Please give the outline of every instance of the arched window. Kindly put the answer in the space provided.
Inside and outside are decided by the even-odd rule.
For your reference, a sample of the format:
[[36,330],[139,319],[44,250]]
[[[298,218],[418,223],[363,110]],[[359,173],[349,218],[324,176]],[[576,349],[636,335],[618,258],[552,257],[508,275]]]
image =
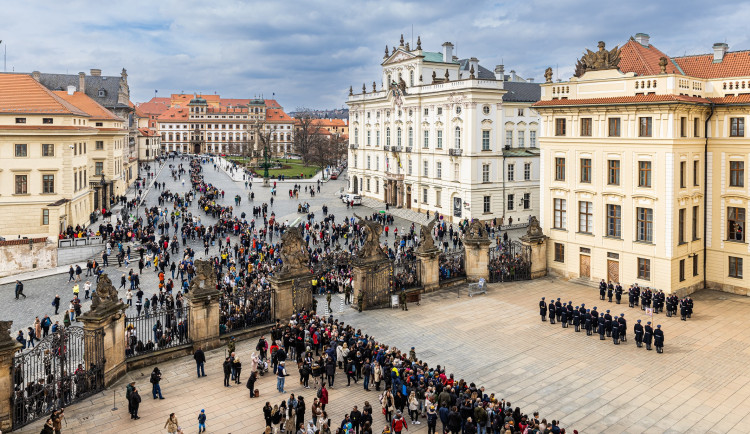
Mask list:
[[461,131],[460,127],[456,127],[455,130],[455,148],[457,148],[457,149],[461,147]]
[[398,127],[397,130],[397,146],[400,147],[402,143],[401,141],[402,139],[402,132],[401,127]]
[[413,147],[413,128],[411,127],[409,127],[408,143],[408,147]]
[[389,126],[386,130],[386,146],[390,146],[391,132]]

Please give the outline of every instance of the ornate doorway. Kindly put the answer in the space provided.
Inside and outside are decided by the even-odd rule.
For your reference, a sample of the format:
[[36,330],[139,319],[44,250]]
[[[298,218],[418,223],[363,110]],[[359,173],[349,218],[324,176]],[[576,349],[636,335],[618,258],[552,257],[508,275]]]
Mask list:
[[579,273],[581,278],[590,278],[590,261],[591,257],[588,255],[580,255],[580,264]]

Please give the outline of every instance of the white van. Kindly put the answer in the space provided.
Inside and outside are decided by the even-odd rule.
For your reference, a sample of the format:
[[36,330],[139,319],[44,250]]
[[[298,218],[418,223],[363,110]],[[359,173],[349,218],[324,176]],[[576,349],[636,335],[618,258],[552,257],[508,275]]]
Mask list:
[[354,205],[362,205],[362,198],[360,195],[352,194],[343,194],[341,198],[343,203],[352,203],[352,201]]

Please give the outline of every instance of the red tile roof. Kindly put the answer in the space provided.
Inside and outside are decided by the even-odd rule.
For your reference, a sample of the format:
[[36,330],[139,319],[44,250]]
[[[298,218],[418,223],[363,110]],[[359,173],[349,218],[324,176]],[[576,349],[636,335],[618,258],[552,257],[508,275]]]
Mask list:
[[266,109],[266,120],[273,122],[291,122],[294,120],[289,116],[282,110],[278,109]]
[[172,107],[160,115],[157,119],[161,122],[169,122],[186,121],[188,118],[189,112],[188,108],[184,107]]
[[668,56],[652,45],[646,47],[632,39],[621,47],[619,67],[620,71],[624,73],[633,72],[639,75],[656,75],[660,73],[661,69],[659,63],[661,57],[666,57],[668,60],[666,72],[672,74],[681,74],[680,70],[670,61]]
[[654,95],[642,95],[615,97],[579,99],[566,99],[544,100],[533,104],[533,107],[556,106],[591,105],[605,105],[628,104],[648,103],[669,102],[678,102],[701,103],[706,104],[712,102],[705,98],[695,97],[683,95]]
[[89,116],[86,112],[64,100],[35,80],[28,74],[0,74],[0,113],[17,114],[70,114],[84,116]]
[[151,101],[143,103],[138,104],[137,109],[147,115],[159,115],[163,113],[169,109],[169,98],[157,98],[160,100],[167,100],[165,101],[154,101],[158,99],[154,97]]
[[148,128],[142,127],[143,128],[139,128],[139,131],[142,136],[149,137],[156,136],[158,135],[157,132]]
[[750,94],[744,94],[742,95],[733,96],[729,96],[714,98],[710,98],[713,103],[720,104],[750,104]]
[[725,54],[721,62],[713,63],[713,54],[708,54],[692,56],[677,57],[673,59],[682,69],[686,75],[698,78],[703,78],[707,79],[718,78],[741,77],[750,76],[750,51],[739,51],[735,52],[729,52]]
[[90,115],[92,120],[94,120],[125,121],[92,99],[84,93],[80,92],[74,92],[73,95],[69,95],[66,91],[54,91],[54,94],[80,109]]

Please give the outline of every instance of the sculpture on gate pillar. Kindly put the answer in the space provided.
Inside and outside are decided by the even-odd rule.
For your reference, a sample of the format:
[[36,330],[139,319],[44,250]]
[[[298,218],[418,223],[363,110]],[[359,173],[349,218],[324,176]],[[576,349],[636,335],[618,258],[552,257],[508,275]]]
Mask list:
[[537,240],[542,239],[547,237],[543,233],[538,220],[535,216],[532,216],[530,220],[529,225],[527,229],[527,233],[520,238],[523,240]]
[[420,252],[425,252],[430,251],[436,249],[434,242],[433,235],[433,228],[437,222],[437,213],[434,218],[426,225],[422,225],[420,228],[420,232],[421,244],[417,251]]
[[473,220],[469,225],[468,234],[467,238],[472,239],[487,239],[488,235],[487,231],[484,225],[481,221],[477,220]]
[[361,218],[361,217],[356,214],[353,215],[359,219],[359,224],[364,227],[365,235],[365,240],[363,245],[358,254],[358,258],[366,260],[384,258],[386,257],[380,245],[379,241],[383,228],[379,223]]
[[216,293],[216,275],[211,262],[204,260],[196,260],[194,263],[195,271],[195,275],[190,284],[190,291],[193,297],[203,294]]
[[11,345],[15,344],[14,339],[10,337],[12,326],[13,321],[0,321],[0,346],[7,345]]
[[124,306],[124,303],[120,302],[117,292],[107,274],[100,274],[95,291],[92,296],[92,303],[89,312],[101,311],[112,308],[119,308]]
[[294,274],[309,271],[309,256],[306,251],[305,244],[300,227],[297,226],[286,229],[282,235],[281,256],[283,264],[282,267],[282,272]]

